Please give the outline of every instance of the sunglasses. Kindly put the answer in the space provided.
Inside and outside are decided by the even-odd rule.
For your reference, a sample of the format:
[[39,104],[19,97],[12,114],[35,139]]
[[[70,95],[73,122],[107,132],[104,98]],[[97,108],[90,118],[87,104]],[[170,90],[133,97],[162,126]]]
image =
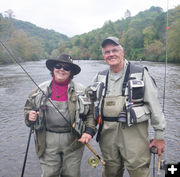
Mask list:
[[58,64],[57,63],[54,67],[54,68],[59,69],[63,68],[65,71],[71,71],[71,67],[66,65]]

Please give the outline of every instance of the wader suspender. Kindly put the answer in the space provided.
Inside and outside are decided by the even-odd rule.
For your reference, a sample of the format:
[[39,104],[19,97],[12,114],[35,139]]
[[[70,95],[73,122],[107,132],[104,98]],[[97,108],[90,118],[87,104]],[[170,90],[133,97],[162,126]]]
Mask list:
[[124,79],[122,89],[122,96],[124,96],[127,83],[129,79],[130,67],[130,63],[129,61],[127,68]]
[[[134,78],[129,78],[129,74],[132,73],[130,74],[137,73],[142,73],[142,79],[144,75],[144,70],[145,68],[148,72],[148,69],[145,67],[135,66],[137,65],[131,64],[129,61],[127,68],[124,79],[123,83],[122,92],[122,96],[124,96],[126,87],[127,85],[127,83],[129,79],[133,79]],[[154,80],[153,77],[152,79]]]
[[100,137],[100,133],[101,133],[104,122],[103,118],[104,118],[103,114],[104,100],[104,99],[106,95],[108,83],[108,80],[109,70],[105,71],[107,72],[106,75],[105,88],[105,92],[103,96],[100,110],[101,114],[101,118],[99,119],[101,119],[98,131],[96,138],[97,143],[98,142]]
[[[47,108],[46,103],[48,99],[46,99],[51,97],[51,94],[50,96],[49,91],[45,92],[48,93],[47,96],[43,95],[41,96],[40,101],[40,105],[39,110],[35,110],[38,111],[42,110],[40,111],[42,111],[41,119],[38,115],[38,118],[35,124],[37,125],[36,129],[39,130],[45,128],[46,130],[46,112]],[[51,81],[49,88],[48,86],[48,91],[50,86],[51,87],[52,87],[52,83]],[[44,125],[44,127],[41,126]],[[37,128],[38,127],[40,128]]]
[[[142,74],[144,73],[143,70],[145,69],[138,66],[136,66],[132,64],[129,61],[128,64],[125,75],[122,88],[122,96],[126,95],[125,94],[125,90],[127,85],[128,80],[130,79],[129,76],[130,73],[141,72]],[[96,138],[97,143],[99,140],[100,134],[103,126],[104,120],[103,121],[104,116],[103,115],[104,99],[106,95],[108,85],[108,81],[109,69],[106,74],[105,92],[105,94],[103,95],[101,107],[101,122],[99,126],[98,132]],[[126,106],[125,105],[124,103],[124,108],[123,108],[124,110]]]
[[[103,114],[104,100],[104,99],[106,95],[108,85],[108,81],[109,69],[106,74],[106,78],[105,89],[105,95],[104,93],[101,105],[101,111],[100,109],[101,113],[101,122],[99,126],[98,132],[96,137],[96,141],[98,142],[100,137],[100,133],[101,133],[104,121],[103,118],[104,118]],[[125,93],[125,89],[129,78],[130,68],[130,63],[128,63],[128,66],[126,71],[125,76],[123,83],[122,91],[122,95],[123,97]]]
[[[42,113],[40,117],[38,114],[37,119],[37,120],[35,124],[35,130],[39,130],[38,131],[46,128],[46,119],[45,112],[47,109],[47,108],[46,104],[45,104],[47,100],[45,96],[44,98],[43,94],[40,100],[40,106],[38,110],[35,111],[41,111]],[[35,131],[36,133],[38,132],[36,131]]]

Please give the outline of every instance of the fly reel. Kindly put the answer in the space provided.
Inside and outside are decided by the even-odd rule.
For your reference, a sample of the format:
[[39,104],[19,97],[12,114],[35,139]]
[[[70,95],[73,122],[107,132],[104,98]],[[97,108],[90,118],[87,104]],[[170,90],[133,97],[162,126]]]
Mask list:
[[97,157],[93,156],[91,156],[88,160],[88,164],[93,168],[97,167],[99,162],[99,159]]

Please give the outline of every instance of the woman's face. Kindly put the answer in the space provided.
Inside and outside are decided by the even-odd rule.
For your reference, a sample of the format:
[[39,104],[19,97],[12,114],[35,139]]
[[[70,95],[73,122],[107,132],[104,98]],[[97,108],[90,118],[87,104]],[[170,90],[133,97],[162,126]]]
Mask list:
[[70,78],[71,71],[71,67],[69,65],[65,64],[57,63],[54,67],[53,73],[56,81],[59,82],[63,82]]

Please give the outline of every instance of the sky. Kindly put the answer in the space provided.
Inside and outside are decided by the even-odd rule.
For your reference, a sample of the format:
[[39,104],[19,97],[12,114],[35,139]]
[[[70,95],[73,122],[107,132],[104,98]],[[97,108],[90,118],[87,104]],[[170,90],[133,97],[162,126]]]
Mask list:
[[14,18],[32,23],[39,27],[47,29],[51,29],[55,31],[66,35],[69,37],[74,37],[72,36],[83,34],[98,28],[101,28],[105,22],[110,20],[112,21],[121,20],[124,16],[127,9],[131,12],[131,16],[135,16],[141,11],[147,10],[152,6],[157,6],[162,8],[165,13],[169,9],[175,8],[180,4],[180,0],[28,0],[30,1],[22,0],[0,0],[0,13],[4,14],[5,10],[11,9],[14,13]]

